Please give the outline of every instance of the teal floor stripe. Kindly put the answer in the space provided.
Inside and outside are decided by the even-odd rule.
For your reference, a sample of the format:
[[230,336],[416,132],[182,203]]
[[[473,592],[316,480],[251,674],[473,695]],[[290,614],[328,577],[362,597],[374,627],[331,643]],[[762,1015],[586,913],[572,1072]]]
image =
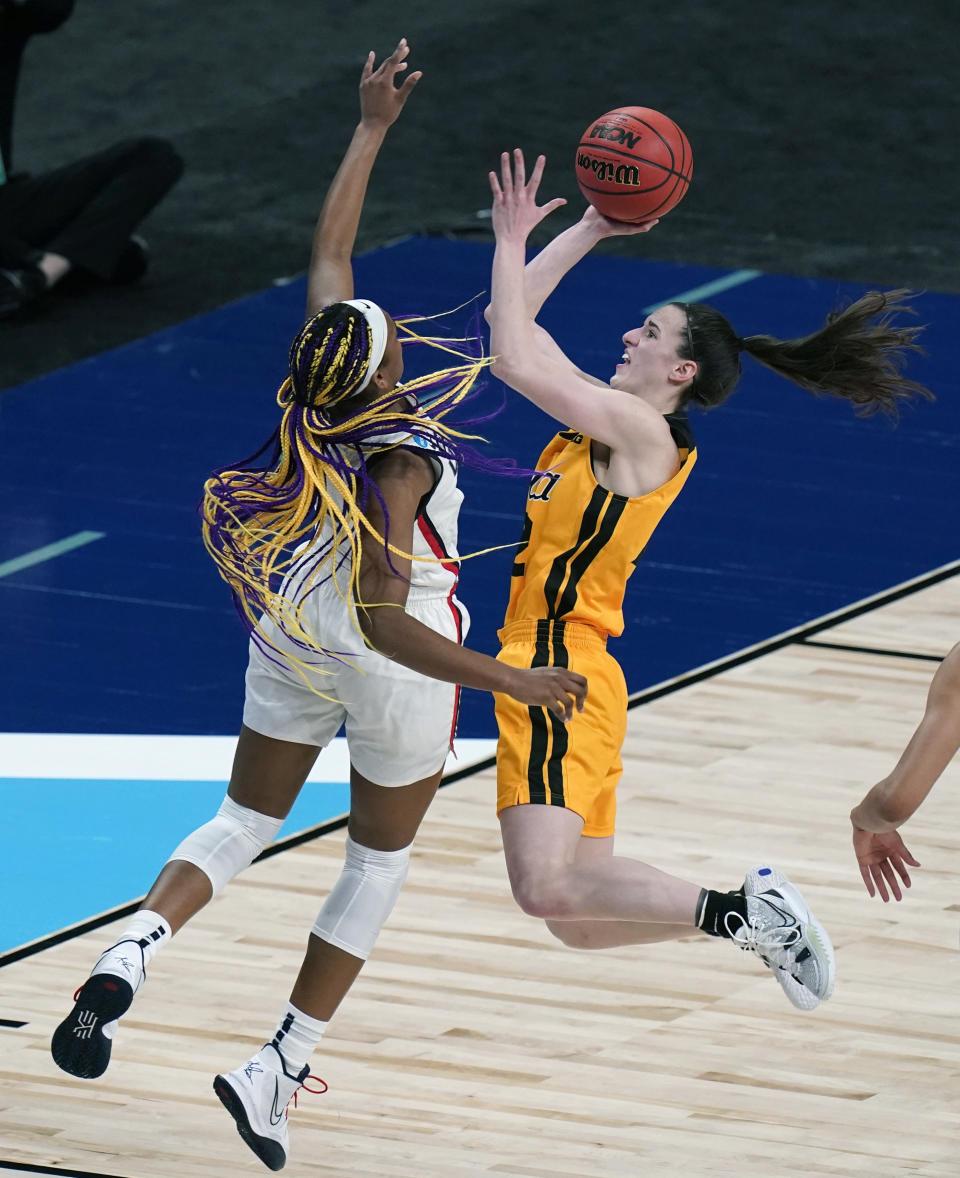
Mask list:
[[0,579],[22,570],[45,562],[105,537],[104,533],[93,531],[81,531],[61,540],[34,550],[16,558],[0,563]]
[[680,293],[644,308],[644,313],[649,314],[667,304],[676,302],[683,303],[699,302],[716,294],[750,281],[762,275],[760,271],[748,269],[741,269],[702,285]]

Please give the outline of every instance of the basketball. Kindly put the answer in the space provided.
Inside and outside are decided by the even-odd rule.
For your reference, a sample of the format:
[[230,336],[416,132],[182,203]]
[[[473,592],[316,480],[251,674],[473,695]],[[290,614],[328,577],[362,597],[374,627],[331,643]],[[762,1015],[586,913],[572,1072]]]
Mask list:
[[592,122],[582,135],[576,151],[576,178],[582,194],[601,214],[614,220],[635,223],[662,217],[676,206],[688,191],[692,173],[692,153],[688,139],[679,126],[664,114],[650,108],[626,106],[609,111]]

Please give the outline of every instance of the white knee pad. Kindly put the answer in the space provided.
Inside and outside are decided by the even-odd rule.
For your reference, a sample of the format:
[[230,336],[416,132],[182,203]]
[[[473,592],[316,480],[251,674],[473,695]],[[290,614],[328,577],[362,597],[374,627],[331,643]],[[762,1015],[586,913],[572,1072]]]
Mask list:
[[275,837],[283,823],[283,819],[273,818],[237,804],[226,796],[215,818],[189,835],[172,854],[169,861],[186,861],[200,868],[210,879],[214,897],[236,875],[247,866]]
[[347,835],[344,869],[321,910],[311,931],[320,938],[363,960],[369,956],[380,930],[392,911],[407,874],[410,856],[410,846],[390,852],[371,849],[356,843]]

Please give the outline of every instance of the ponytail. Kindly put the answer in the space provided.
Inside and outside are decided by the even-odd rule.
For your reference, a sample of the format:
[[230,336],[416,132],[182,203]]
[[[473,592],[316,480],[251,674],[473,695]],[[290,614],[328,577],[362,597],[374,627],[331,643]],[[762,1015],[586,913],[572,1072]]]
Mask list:
[[695,359],[699,370],[687,390],[683,404],[710,408],[722,402],[735,390],[741,371],[740,352],[746,352],[765,366],[810,392],[838,397],[850,402],[862,417],[881,412],[896,419],[900,402],[916,397],[934,399],[928,388],[902,375],[909,353],[923,353],[916,340],[923,327],[898,325],[894,320],[899,313],[916,314],[907,301],[911,292],[901,289],[887,292],[870,291],[844,309],[830,314],[821,329],[805,337],[783,341],[765,334],[739,338],[725,317],[706,304],[675,304],[686,312],[689,331],[681,333],[678,352],[682,359]]

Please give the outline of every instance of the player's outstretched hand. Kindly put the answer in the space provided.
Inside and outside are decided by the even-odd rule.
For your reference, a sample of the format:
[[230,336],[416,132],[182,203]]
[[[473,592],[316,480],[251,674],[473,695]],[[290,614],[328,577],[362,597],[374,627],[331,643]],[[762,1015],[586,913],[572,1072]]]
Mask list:
[[402,37],[393,53],[374,71],[375,51],[370,51],[363,69],[360,86],[361,118],[365,123],[389,127],[397,119],[410,93],[422,76],[422,71],[417,71],[407,76],[400,87],[396,85],[396,80],[408,67],[407,59],[409,48],[406,39]]
[[659,222],[659,218],[641,222],[626,222],[614,220],[603,215],[593,205],[588,205],[581,219],[582,223],[593,231],[599,239],[614,236],[642,234],[651,231]]
[[888,890],[898,902],[903,898],[897,877],[909,888],[912,884],[907,867],[920,867],[919,862],[915,860],[907,848],[898,832],[875,833],[853,827],[853,846],[865,886],[871,898],[878,893],[884,902],[889,902]]
[[572,720],[574,705],[579,712],[583,711],[587,690],[587,679],[582,675],[561,667],[540,667],[525,669],[521,668],[515,669],[508,692],[512,697],[525,704],[547,708],[565,722]]
[[565,198],[554,198],[541,207],[536,204],[537,192],[546,161],[543,155],[538,156],[529,181],[526,180],[524,156],[522,150],[518,148],[511,153],[502,152],[500,178],[493,170],[488,174],[493,197],[492,218],[495,234],[498,240],[508,240],[525,241],[531,230],[553,211],[566,203]]

